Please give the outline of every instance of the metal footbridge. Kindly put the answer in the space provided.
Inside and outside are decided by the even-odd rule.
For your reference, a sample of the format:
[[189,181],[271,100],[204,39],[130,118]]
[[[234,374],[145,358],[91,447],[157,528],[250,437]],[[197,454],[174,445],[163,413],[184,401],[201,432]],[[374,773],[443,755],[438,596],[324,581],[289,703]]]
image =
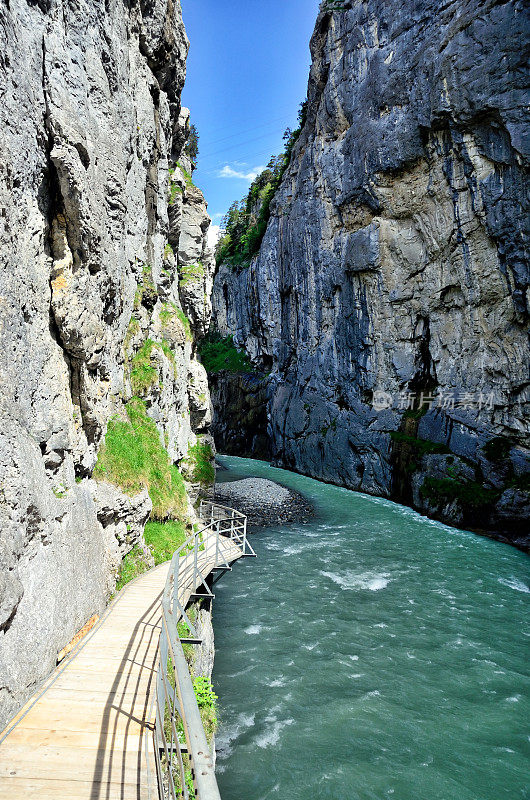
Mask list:
[[214,769],[214,755],[208,744],[182,644],[200,644],[200,636],[186,610],[190,604],[200,599],[213,599],[211,587],[239,558],[256,555],[247,540],[247,519],[243,514],[215,503],[202,501],[199,512],[205,526],[193,533],[175,553],[172,560],[138,577],[123,589],[93,629],[25,705],[0,736],[0,800],[28,798],[42,800],[220,800]]

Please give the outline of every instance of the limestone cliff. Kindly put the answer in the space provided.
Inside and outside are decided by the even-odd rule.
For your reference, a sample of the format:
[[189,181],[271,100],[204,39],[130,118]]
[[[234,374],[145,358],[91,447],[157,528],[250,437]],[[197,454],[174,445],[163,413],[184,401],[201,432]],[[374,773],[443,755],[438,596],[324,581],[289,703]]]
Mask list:
[[131,3],[11,0],[0,5],[0,197],[1,314],[0,537],[0,726],[55,664],[57,653],[91,616],[101,611],[114,587],[121,557],[142,541],[143,528],[153,505],[146,491],[127,494],[118,487],[91,477],[111,419],[127,421],[126,406],[134,394],[155,425],[170,463],[179,465],[199,436],[208,437],[211,414],[205,371],[195,357],[195,341],[209,326],[213,259],[205,243],[209,220],[201,193],[192,185],[192,167],[183,150],[189,128],[188,114],[180,105],[188,45],[178,0],[135,0]]
[[220,333],[232,332],[260,368],[271,370],[270,434],[275,462],[309,475],[369,493],[398,499],[450,522],[504,532],[513,539],[523,539],[530,508],[528,491],[529,439],[527,196],[528,143],[524,119],[528,19],[522,0],[461,0],[390,3],[379,0],[345,0],[320,11],[312,41],[307,116],[283,179],[271,205],[271,214],[259,254],[241,268],[222,264],[215,279],[214,312]]

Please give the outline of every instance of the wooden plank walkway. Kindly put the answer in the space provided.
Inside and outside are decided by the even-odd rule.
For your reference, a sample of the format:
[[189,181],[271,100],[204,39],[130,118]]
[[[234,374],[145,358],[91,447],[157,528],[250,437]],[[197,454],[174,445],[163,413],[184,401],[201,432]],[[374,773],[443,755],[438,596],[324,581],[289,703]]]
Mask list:
[[[158,793],[153,749],[154,701],[161,615],[160,602],[169,567],[166,563],[142,575],[124,588],[96,626],[23,708],[0,736],[0,800],[32,799],[45,800],[156,800]],[[192,553],[179,563],[179,599],[184,608],[195,588]],[[241,549],[228,539],[220,536],[223,558],[229,563],[243,556]],[[216,565],[205,536],[206,552],[199,554],[198,565],[203,576],[207,576]]]

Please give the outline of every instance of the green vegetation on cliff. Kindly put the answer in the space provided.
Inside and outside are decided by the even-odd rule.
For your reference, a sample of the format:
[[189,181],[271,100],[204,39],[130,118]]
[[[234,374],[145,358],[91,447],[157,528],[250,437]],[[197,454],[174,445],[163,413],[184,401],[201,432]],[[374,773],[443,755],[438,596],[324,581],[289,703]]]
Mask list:
[[169,302],[168,303],[164,303],[160,312],[160,319],[163,328],[169,327],[173,324],[175,319],[178,319],[183,328],[187,341],[193,341],[193,335],[191,329],[191,325],[189,320],[181,309],[179,309],[175,303]]
[[171,520],[166,522],[149,521],[146,525],[144,531],[144,538],[151,556],[140,546],[135,546],[131,552],[126,555],[122,562],[116,587],[117,592],[129,582],[153,567],[152,559],[155,566],[171,559],[174,553],[184,542],[186,538],[186,527],[184,523],[176,520]]
[[288,128],[284,134],[285,147],[283,154],[271,158],[265,170],[255,178],[246,197],[242,200],[232,204],[222,223],[224,234],[219,241],[216,250],[216,259],[218,264],[225,262],[235,267],[247,263],[259,250],[269,221],[271,203],[290,162],[293,149],[299,137],[307,116],[307,100],[301,104],[298,114],[299,126],[294,132]]
[[182,286],[191,283],[195,283],[200,281],[204,278],[205,272],[204,266],[202,262],[197,262],[196,264],[185,266],[184,265],[179,267],[180,278],[179,283]]
[[222,337],[218,332],[211,332],[199,343],[199,354],[203,365],[209,374],[214,374],[223,370],[231,372],[251,372],[255,369],[245,353],[237,349],[234,344],[232,336]]
[[190,480],[194,482],[200,482],[201,484],[212,485],[215,479],[215,470],[213,464],[213,453],[209,444],[199,440],[195,445],[189,447],[187,458],[184,462],[183,465]]
[[473,510],[478,511],[486,508],[494,503],[501,494],[498,490],[484,488],[479,482],[454,480],[449,478],[435,478],[427,476],[420,488],[420,495],[434,506],[444,506],[457,500],[464,510]]
[[161,444],[159,432],[154,422],[147,414],[145,403],[136,396],[126,404],[127,420],[115,418],[109,422],[104,443],[100,449],[93,475],[96,479],[105,480],[120,487],[128,494],[132,495],[146,488],[153,503],[152,516],[156,519],[184,519],[186,512],[186,494],[183,479],[176,466],[172,464],[167,452]]

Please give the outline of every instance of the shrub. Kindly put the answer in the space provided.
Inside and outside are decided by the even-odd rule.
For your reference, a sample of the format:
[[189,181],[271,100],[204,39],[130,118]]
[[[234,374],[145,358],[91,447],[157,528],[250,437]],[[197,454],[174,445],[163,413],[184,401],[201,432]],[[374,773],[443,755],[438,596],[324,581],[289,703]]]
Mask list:
[[188,155],[192,162],[196,162],[198,157],[199,149],[199,136],[198,131],[195,125],[191,123],[187,142],[184,149],[186,154]]
[[123,560],[120,568],[119,575],[116,586],[116,590],[119,591],[129,582],[141,574],[149,570],[152,566],[147,555],[140,546],[136,546],[127,554]]
[[96,479],[105,480],[120,487],[128,494],[133,495],[146,488],[153,503],[152,516],[157,519],[173,518],[183,520],[187,510],[186,495],[183,479],[175,465],[171,463],[167,452],[161,443],[159,433],[154,422],[147,414],[145,404],[135,396],[126,406],[128,420],[114,419],[109,422],[105,439],[100,449],[93,475]]

